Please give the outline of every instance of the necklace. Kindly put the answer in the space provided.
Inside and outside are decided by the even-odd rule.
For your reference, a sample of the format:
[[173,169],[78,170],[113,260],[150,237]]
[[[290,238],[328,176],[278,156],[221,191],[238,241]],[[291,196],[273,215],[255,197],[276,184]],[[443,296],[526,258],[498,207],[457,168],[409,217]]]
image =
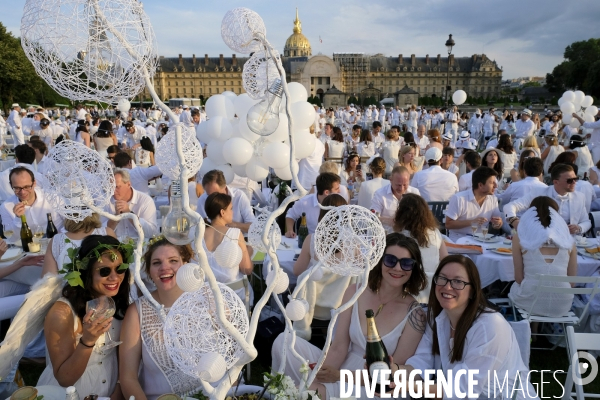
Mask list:
[[[376,313],[375,313],[374,317],[375,319],[382,310],[383,310],[384,306],[388,304],[390,302],[396,299],[402,295],[403,298],[407,297],[405,296],[407,295],[403,292],[398,295],[384,303],[382,302],[379,306]],[[379,300],[381,301],[379,294],[379,288],[376,293],[378,297]]]
[[450,324],[451,330],[454,331],[455,331],[455,329],[452,325],[450,322]]

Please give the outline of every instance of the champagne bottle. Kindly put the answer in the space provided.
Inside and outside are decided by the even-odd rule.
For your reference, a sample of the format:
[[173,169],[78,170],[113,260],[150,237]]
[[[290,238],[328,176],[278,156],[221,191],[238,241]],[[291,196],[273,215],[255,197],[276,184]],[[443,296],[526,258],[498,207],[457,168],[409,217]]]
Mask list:
[[583,181],[589,181],[589,179],[587,173],[588,172],[585,172],[583,177]]
[[51,213],[47,213],[47,221],[46,236],[47,238],[51,238],[57,234],[57,229],[55,226],[53,222]]
[[29,244],[32,243],[33,239],[33,235],[31,230],[28,226],[26,219],[26,217],[23,213],[20,218],[21,218],[22,226],[20,232],[20,236],[22,244],[23,251],[25,252],[29,252]]
[[[370,377],[373,379],[375,370],[379,370],[379,373],[377,377],[379,383],[382,371],[390,371],[389,357],[385,346],[378,333],[373,310],[369,309],[366,312],[367,326],[366,351],[366,362]],[[381,393],[387,391],[388,387],[381,388],[378,383],[376,387],[376,392]]]
[[302,248],[304,240],[308,235],[308,231],[306,219],[306,214],[302,212],[301,223],[297,233],[298,243],[298,248]]

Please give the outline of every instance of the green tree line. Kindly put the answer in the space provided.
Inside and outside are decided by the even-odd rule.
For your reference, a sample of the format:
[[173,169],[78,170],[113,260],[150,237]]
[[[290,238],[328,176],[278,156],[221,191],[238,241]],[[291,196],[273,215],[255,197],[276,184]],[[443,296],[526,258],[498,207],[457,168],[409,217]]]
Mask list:
[[552,72],[546,75],[546,88],[551,92],[555,92],[561,94],[568,89],[580,90],[596,98],[600,97],[600,39],[591,38],[585,41],[581,41],[575,42],[566,47],[564,54],[564,61],[555,67]]

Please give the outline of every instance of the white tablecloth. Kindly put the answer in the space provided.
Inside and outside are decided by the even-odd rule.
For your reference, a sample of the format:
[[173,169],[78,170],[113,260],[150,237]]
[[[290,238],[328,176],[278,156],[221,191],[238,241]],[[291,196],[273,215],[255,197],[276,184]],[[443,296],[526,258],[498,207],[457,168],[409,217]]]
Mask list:
[[[294,257],[295,255],[300,253],[301,248],[298,248],[298,238],[290,238],[282,237],[282,242],[276,252],[280,266],[285,271],[289,278],[290,284],[296,284],[297,278],[293,273],[293,267],[295,262]],[[266,269],[267,264],[268,256],[265,258],[265,262],[263,266],[263,276],[265,280],[268,272]],[[289,247],[286,248],[283,243],[287,244]]]
[[[474,240],[472,237],[462,237],[455,242],[458,244],[470,244],[481,245],[484,249],[483,255],[467,255],[473,260],[477,267],[480,275],[482,287],[485,287],[497,280],[509,282],[514,280],[514,268],[512,255],[503,255],[495,253],[489,250],[498,247],[511,247],[511,245],[504,244],[503,242],[489,243],[485,243]],[[600,260],[595,259],[578,255],[578,276],[590,276],[600,268]]]
[[8,169],[14,166],[16,163],[15,159],[10,159],[6,160],[0,160],[0,171],[3,171]]

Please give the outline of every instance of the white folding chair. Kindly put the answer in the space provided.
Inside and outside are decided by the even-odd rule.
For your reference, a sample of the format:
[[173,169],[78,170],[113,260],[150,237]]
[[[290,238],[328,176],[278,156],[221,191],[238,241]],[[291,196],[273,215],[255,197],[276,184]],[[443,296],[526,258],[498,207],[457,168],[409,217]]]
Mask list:
[[[597,293],[600,292],[600,277],[559,276],[540,274],[537,289],[535,293],[535,297],[530,309],[526,310],[515,306],[509,292],[509,298],[511,301],[515,318],[517,315],[517,310],[523,319],[529,322],[554,323],[561,325],[564,333],[567,325],[579,325],[580,321],[586,319],[589,309],[589,304]],[[535,314],[535,308],[541,293],[570,294],[575,295],[577,294],[590,296],[580,316],[577,316],[573,311],[568,311],[565,315],[558,317],[548,317]],[[583,286],[587,284],[592,284],[591,287],[557,287],[551,285],[557,283],[574,283]],[[536,333],[531,335],[544,336],[562,336],[566,339],[566,335]],[[558,342],[552,349],[556,348],[560,342]]]
[[[600,394],[592,393],[585,393],[583,389],[583,385],[574,382],[574,377],[581,381],[582,377],[582,368],[580,368],[580,363],[585,363],[585,359],[582,354],[578,354],[580,350],[585,350],[600,351],[600,333],[575,333],[573,326],[568,326],[566,332],[568,344],[568,353],[570,358],[566,381],[565,382],[563,400],[573,399],[574,394],[578,400],[583,400],[586,398],[600,398]],[[574,384],[575,386],[575,392],[571,392]],[[579,355],[574,357],[575,353]],[[586,378],[592,377],[588,375]],[[588,365],[590,364],[588,360]]]

